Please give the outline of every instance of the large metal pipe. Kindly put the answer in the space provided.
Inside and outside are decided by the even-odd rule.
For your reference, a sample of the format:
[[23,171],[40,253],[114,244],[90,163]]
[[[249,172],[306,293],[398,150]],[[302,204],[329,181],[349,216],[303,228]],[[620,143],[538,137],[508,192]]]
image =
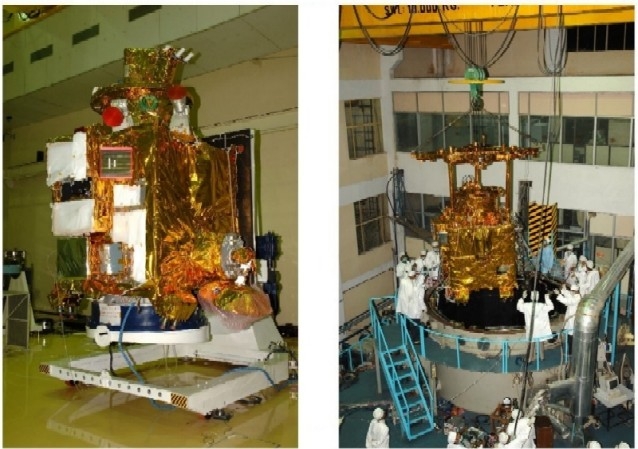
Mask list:
[[596,286],[591,293],[582,299],[577,309],[574,328],[572,361],[569,374],[570,379],[574,382],[573,386],[575,398],[572,409],[576,425],[581,425],[590,413],[592,396],[600,317],[608,298],[613,292],[615,287],[623,278],[634,259],[634,240],[632,239],[612,265],[607,273]]
[[[631,267],[634,260],[634,240],[632,239],[612,265],[609,270],[589,295],[585,296],[578,306],[575,319],[573,342],[572,361],[567,379],[553,382],[549,387],[549,403],[545,406],[550,408],[562,401],[570,402],[574,426],[571,441],[576,443],[576,447],[583,447],[584,443],[583,425],[586,419],[590,415],[593,393],[593,386],[600,318],[609,297]],[[561,436],[567,436],[560,429]]]

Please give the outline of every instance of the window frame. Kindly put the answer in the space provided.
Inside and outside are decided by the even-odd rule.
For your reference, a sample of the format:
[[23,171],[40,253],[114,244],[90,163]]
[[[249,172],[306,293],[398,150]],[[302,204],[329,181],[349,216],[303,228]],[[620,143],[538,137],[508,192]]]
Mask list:
[[[349,158],[353,160],[384,153],[382,134],[382,124],[379,98],[372,98],[368,99],[356,99],[344,101],[344,106],[346,126],[346,134]],[[353,114],[353,109],[357,107],[361,108],[361,114]],[[357,139],[363,135],[364,144],[362,148]],[[367,145],[370,134],[372,139],[370,148]],[[364,108],[369,109],[368,113],[364,112]],[[364,103],[369,101],[369,106]]]
[[[355,230],[357,241],[357,246],[358,254],[362,255],[391,241],[389,231],[387,211],[388,207],[385,195],[379,193],[379,195],[368,197],[353,203],[353,208],[355,223]],[[370,247],[366,246],[370,239],[366,236],[366,227],[374,223],[378,224],[376,240]],[[371,204],[373,201],[377,203],[373,207],[375,210],[373,215],[370,214]],[[368,208],[367,212],[364,208]]]

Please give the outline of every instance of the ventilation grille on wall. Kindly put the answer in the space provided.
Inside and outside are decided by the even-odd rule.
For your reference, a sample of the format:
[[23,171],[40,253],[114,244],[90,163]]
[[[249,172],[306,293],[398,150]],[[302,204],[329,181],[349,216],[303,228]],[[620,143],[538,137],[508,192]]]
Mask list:
[[161,9],[162,6],[158,5],[143,5],[134,7],[129,10],[129,23],[136,20],[157,10]]
[[14,68],[14,64],[12,60],[11,62],[8,63],[3,65],[3,75],[6,75],[13,72]]
[[72,40],[72,45],[76,45],[87,40],[92,38],[98,36],[100,31],[99,24],[95,24],[97,25],[92,26],[74,34],[73,33]]
[[30,57],[31,63],[38,61],[51,56],[53,52],[53,47],[51,43],[47,46],[42,48],[35,51],[31,53]]

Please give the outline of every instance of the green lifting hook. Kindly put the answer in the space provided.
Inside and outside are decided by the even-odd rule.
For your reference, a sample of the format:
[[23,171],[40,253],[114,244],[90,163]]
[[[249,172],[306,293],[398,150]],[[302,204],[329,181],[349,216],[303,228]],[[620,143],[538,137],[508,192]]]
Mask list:
[[485,70],[479,67],[471,66],[465,69],[465,80],[477,82],[470,83],[470,97],[471,107],[473,111],[481,111],[484,105],[482,84],[481,81],[485,81],[487,78],[487,74]]

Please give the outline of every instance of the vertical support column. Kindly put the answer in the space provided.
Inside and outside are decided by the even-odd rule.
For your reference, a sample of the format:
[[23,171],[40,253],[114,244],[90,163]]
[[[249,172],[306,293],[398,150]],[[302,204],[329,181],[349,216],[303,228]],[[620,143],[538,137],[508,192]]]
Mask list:
[[613,366],[615,362],[616,350],[617,337],[618,321],[619,310],[620,288],[620,283],[618,283],[615,288],[613,295],[613,299],[614,303],[612,336],[612,342],[611,365]]
[[453,207],[454,205],[454,195],[456,183],[456,165],[452,162],[448,163],[448,169],[450,197],[450,206]]
[[481,175],[482,169],[477,165],[474,166],[475,172],[474,177],[475,182],[482,185],[482,179]]
[[382,392],[382,386],[380,369],[379,350],[379,345],[376,345],[375,356],[375,367],[377,386],[377,394],[381,394]]
[[512,198],[513,186],[512,171],[513,173],[513,163],[511,159],[507,159],[505,163],[506,165],[506,170],[505,177],[506,175],[505,184],[505,205],[508,211],[509,212],[513,210]]
[[521,224],[525,232],[527,239],[530,237],[527,235],[529,216],[529,192],[532,185],[532,181],[525,181],[521,180],[523,181],[519,181],[519,186],[518,193],[519,197],[518,206],[518,212],[521,219]]
[[380,366],[379,353],[381,349],[381,345],[380,343],[382,339],[381,334],[381,324],[375,312],[374,300],[370,300],[369,313],[373,336],[375,344],[375,368],[377,384],[377,393],[381,395],[382,389]]

